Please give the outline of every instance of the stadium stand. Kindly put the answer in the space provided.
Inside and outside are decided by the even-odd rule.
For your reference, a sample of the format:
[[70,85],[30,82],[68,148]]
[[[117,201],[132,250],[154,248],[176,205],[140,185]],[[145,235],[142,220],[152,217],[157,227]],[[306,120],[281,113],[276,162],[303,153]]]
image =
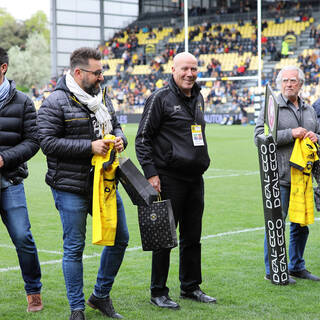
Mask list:
[[[247,6],[241,7],[241,0],[238,8],[217,8],[213,11],[204,11],[194,7],[189,13],[190,17],[189,36],[189,51],[199,59],[199,77],[212,77],[218,80],[201,83],[207,112],[225,113],[232,112],[237,113],[252,112],[255,95],[260,94],[256,81],[232,81],[224,80],[231,76],[256,75],[258,69],[256,12],[255,1],[246,1]],[[104,55],[104,71],[105,83],[117,111],[127,113],[140,113],[146,99],[150,93],[166,84],[166,80],[171,71],[172,59],[175,54],[184,50],[184,36],[183,17],[175,10],[164,15],[158,14],[141,15],[137,21],[117,33],[100,48]],[[320,72],[320,26],[316,21],[320,19],[319,3],[315,1],[289,3],[279,1],[276,8],[264,6],[264,17],[262,26],[263,86],[269,83],[275,88],[275,77],[279,69],[286,65],[291,64],[301,67],[306,75],[305,98],[312,104],[320,95],[318,87]],[[162,17],[162,22],[157,18]],[[221,11],[227,12],[221,15]],[[283,50],[284,45],[287,50]]]

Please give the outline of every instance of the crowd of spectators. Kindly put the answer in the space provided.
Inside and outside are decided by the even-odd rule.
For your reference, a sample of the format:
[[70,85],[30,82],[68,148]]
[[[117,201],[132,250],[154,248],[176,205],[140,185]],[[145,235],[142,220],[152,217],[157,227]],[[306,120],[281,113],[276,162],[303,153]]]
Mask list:
[[[206,20],[201,24],[195,27],[190,33],[190,49],[198,59],[203,71],[199,72],[199,77],[212,77],[218,79],[212,82],[208,89],[208,83],[201,82],[205,92],[206,106],[206,112],[236,112],[246,114],[246,109],[253,106],[254,96],[254,91],[244,87],[244,82],[234,81],[221,81],[220,78],[243,75],[247,75],[252,56],[257,54],[257,36],[256,19],[252,18],[251,23],[255,30],[250,39],[243,39],[237,27],[228,28],[216,23],[213,28],[211,22]],[[151,25],[145,25],[141,30],[136,26],[124,29],[115,34],[104,46],[100,46],[105,61],[104,70],[110,69],[108,59],[123,58],[123,63],[117,65],[115,75],[105,77],[105,85],[118,113],[141,112],[147,98],[153,91],[166,85],[169,75],[164,73],[164,65],[171,61],[174,55],[184,50],[184,43],[168,43],[163,50],[156,55],[149,55],[143,50],[144,46],[139,46],[137,34],[141,32],[148,35],[147,39],[156,39],[158,31],[162,30],[163,26],[158,26],[156,31]],[[320,75],[320,50],[315,52],[310,56],[299,56],[298,61],[306,76],[306,84],[318,84]],[[251,56],[245,56],[239,65],[234,65],[232,71],[222,71],[221,62],[216,58],[211,59],[209,63],[201,60],[201,54],[218,54],[236,52],[240,56],[247,52],[252,52]],[[269,60],[274,61],[281,59],[281,47],[273,39],[262,37],[262,56],[269,56]],[[56,81],[54,78],[46,87],[39,90],[33,87],[33,96],[36,103],[41,103],[42,99],[54,89]],[[320,31],[313,25],[310,29],[310,39],[314,39],[315,47],[320,49]],[[132,75],[132,71],[135,65],[148,65],[151,73],[143,75]],[[282,17],[282,13],[287,4],[279,0],[276,7],[269,10],[275,10],[275,20]],[[269,83],[275,88],[275,76],[278,72],[274,69],[273,76],[262,74],[262,85]],[[248,1],[240,1],[240,7],[245,11],[251,10],[252,3]],[[309,16],[300,10],[298,3],[295,7],[302,22]],[[172,32],[171,37],[177,36],[181,31],[180,27],[175,27]],[[203,14],[196,8],[191,8],[192,14]],[[268,22],[263,20],[262,29],[268,28]],[[238,20],[238,26],[244,25],[244,20]],[[201,35],[201,41],[191,41]],[[222,6],[220,10],[228,10]]]

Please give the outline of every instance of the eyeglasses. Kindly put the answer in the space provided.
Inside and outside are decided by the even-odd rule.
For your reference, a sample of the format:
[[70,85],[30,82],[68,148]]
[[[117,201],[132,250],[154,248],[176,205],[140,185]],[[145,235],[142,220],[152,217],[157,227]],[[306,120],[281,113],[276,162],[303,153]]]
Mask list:
[[284,84],[290,83],[294,85],[298,83],[298,79],[294,78],[289,79],[287,78],[283,78],[282,81]]
[[91,73],[97,77],[101,75],[102,75],[103,71],[104,70],[100,70],[92,71],[80,68],[79,67],[80,70]]

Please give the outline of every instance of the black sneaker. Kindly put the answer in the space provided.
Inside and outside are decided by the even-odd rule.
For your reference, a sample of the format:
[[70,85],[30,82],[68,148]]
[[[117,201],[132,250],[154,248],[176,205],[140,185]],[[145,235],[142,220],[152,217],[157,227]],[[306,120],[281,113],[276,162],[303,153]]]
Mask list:
[[69,320],[85,320],[85,315],[83,310],[74,310],[76,311],[72,311],[70,316]]
[[[289,278],[289,284],[296,284],[296,282],[290,275]],[[264,278],[266,280],[270,280],[270,274],[266,274]]]
[[116,318],[121,319],[124,317],[117,313],[116,313],[113,306],[112,301],[110,297],[102,298],[98,298],[92,294],[91,294],[90,298],[87,301],[87,303],[91,308],[96,309],[97,309],[104,315],[111,318]]

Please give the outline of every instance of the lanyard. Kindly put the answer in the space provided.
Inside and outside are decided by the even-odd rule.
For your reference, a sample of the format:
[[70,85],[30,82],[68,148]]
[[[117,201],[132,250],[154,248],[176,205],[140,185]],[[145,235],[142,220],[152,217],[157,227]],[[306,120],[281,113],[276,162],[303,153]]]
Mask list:
[[193,113],[191,108],[183,101],[183,103],[182,103],[184,106],[186,110],[193,119],[194,124],[197,124],[196,120],[197,114],[197,104],[199,97],[195,98],[192,104],[193,107],[194,105],[194,113]]

